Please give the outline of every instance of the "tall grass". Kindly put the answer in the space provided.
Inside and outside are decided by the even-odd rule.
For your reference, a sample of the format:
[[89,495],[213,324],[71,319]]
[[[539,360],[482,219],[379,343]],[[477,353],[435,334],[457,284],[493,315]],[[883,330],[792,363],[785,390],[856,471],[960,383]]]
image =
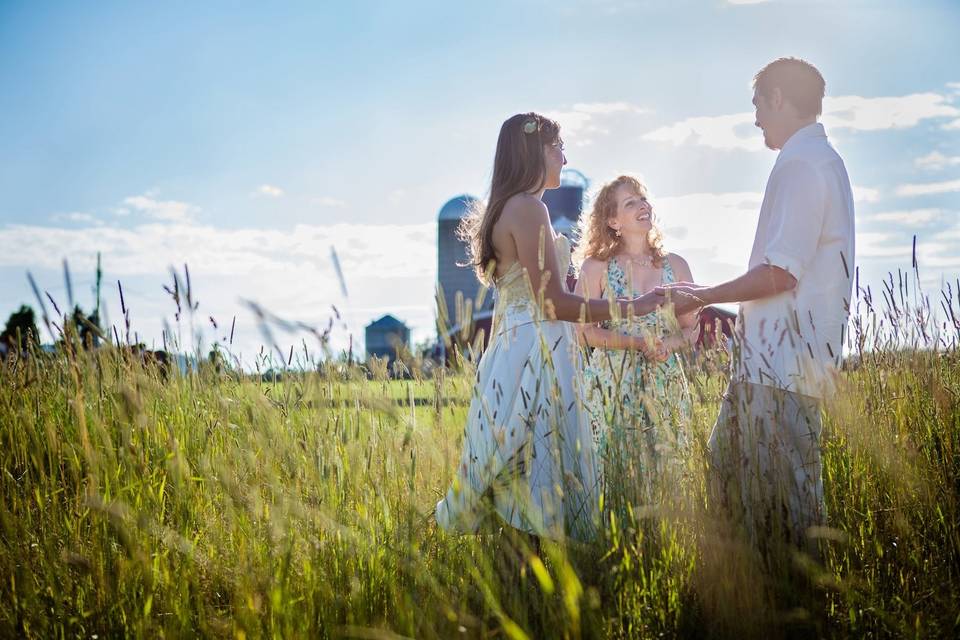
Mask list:
[[712,516],[704,488],[705,444],[726,380],[723,353],[712,353],[692,378],[695,395],[691,450],[684,474],[655,505],[631,505],[625,514],[608,510],[601,539],[591,545],[534,544],[529,538],[494,528],[480,536],[451,536],[437,529],[430,512],[448,485],[456,462],[474,372],[437,370],[431,380],[369,380],[355,367],[327,368],[325,373],[288,373],[281,384],[265,384],[209,367],[167,376],[114,345],[86,352],[69,333],[61,355],[9,359],[0,373],[0,635],[7,637],[355,637],[359,638],[556,637],[950,637],[960,629],[960,358],[952,288],[942,293],[941,327],[934,327],[930,301],[908,305],[900,287],[879,302],[864,290],[851,338],[857,363],[843,374],[837,399],[826,408],[823,447],[828,527],[819,532],[823,562],[788,551],[778,566],[758,558]]

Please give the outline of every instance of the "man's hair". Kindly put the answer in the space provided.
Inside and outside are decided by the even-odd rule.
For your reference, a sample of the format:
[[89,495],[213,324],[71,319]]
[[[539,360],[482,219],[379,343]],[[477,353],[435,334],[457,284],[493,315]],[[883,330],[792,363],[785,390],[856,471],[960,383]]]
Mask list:
[[802,117],[822,114],[822,101],[825,94],[825,82],[820,72],[811,64],[799,58],[785,57],[772,61],[757,73],[754,78],[753,87],[760,95],[769,98],[772,94],[774,88],[779,88],[784,99],[790,102]]

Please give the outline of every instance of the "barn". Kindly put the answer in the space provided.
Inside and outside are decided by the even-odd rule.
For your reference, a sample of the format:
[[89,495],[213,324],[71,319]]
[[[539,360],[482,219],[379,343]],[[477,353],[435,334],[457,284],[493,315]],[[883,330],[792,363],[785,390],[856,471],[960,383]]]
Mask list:
[[398,350],[409,349],[410,331],[406,324],[391,315],[387,314],[367,325],[365,329],[365,341],[367,357],[376,356],[380,358],[387,358],[391,365],[396,358]]

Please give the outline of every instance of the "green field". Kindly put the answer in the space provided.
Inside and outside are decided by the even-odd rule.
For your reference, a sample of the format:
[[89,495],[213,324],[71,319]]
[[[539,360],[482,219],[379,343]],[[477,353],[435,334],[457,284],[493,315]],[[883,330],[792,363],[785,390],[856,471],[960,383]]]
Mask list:
[[115,348],[6,361],[0,377],[0,572],[0,637],[86,637],[614,638],[619,637],[951,637],[960,630],[960,359],[955,342],[939,351],[878,347],[842,378],[839,398],[827,408],[824,445],[829,528],[821,533],[824,563],[790,554],[766,568],[722,532],[705,506],[703,449],[725,381],[722,363],[695,373],[694,447],[684,479],[656,510],[636,505],[627,520],[608,519],[600,540],[589,546],[543,544],[539,557],[505,532],[459,538],[438,531],[429,514],[448,484],[457,459],[473,372],[445,372],[421,381],[366,380],[357,370],[334,376],[290,373],[280,384],[261,384],[207,369],[166,379]]

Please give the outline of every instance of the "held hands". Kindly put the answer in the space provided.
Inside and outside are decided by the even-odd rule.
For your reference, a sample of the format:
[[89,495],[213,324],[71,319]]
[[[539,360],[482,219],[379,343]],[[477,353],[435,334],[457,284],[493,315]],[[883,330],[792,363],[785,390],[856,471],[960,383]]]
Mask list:
[[656,287],[653,291],[663,296],[665,300],[673,303],[676,315],[684,315],[708,305],[707,296],[708,287],[686,282],[678,282]]
[[641,352],[646,359],[657,362],[664,362],[670,358],[670,351],[664,341],[660,340],[649,340],[642,338],[638,338],[638,343],[637,350]]
[[664,294],[655,289],[633,299],[627,299],[624,301],[633,306],[633,312],[637,315],[645,315],[653,311],[658,307],[663,305],[666,301]]

